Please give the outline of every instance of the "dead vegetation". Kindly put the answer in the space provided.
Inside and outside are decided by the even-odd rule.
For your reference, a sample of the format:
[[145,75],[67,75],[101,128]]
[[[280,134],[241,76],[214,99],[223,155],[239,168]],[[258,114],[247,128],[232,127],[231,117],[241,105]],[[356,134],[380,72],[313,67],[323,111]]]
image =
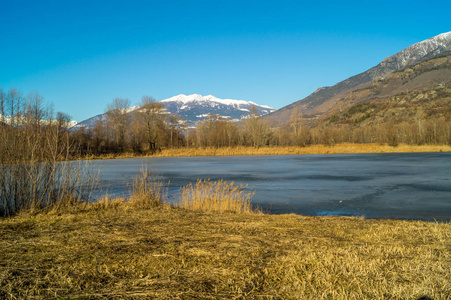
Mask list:
[[257,209],[252,207],[251,200],[254,194],[253,192],[246,192],[244,185],[237,185],[232,182],[229,183],[223,180],[216,181],[206,180],[197,180],[196,184],[190,184],[181,188],[181,194],[178,206],[186,209],[198,211],[211,212],[230,212],[246,214],[257,212]]
[[134,179],[130,191],[130,197],[128,201],[136,206],[143,208],[150,208],[159,206],[163,204],[166,198],[167,191],[164,187],[163,182],[158,179],[156,174],[151,172],[151,169],[147,165],[143,165],[138,174]]
[[334,154],[357,153],[403,153],[426,152],[451,152],[451,146],[447,145],[415,145],[399,144],[395,147],[386,144],[370,143],[363,144],[343,143],[338,143],[333,145],[314,145],[302,147],[294,146],[279,146],[255,148],[253,147],[230,147],[216,148],[212,147],[202,148],[191,148],[163,149],[161,153],[154,156],[161,157],[198,156],[229,156],[252,155],[293,155],[316,154]]
[[83,159],[116,159],[140,157],[185,157],[208,156],[234,156],[257,155],[296,155],[319,154],[339,154],[362,153],[405,153],[428,152],[451,152],[451,145],[411,145],[400,143],[395,146],[391,146],[387,144],[371,143],[360,144],[354,143],[337,143],[332,145],[313,145],[301,147],[302,146],[279,146],[263,147],[257,148],[240,146],[215,148],[217,147],[182,148],[162,149],[162,151],[151,155],[127,153],[119,155],[89,156]]
[[260,299],[415,299],[425,296],[435,299],[447,299],[451,293],[451,241],[451,224],[336,217],[306,217],[294,215],[279,215],[220,213],[206,213],[161,205],[150,209],[143,209],[119,200],[82,206],[68,213],[55,212],[33,215],[22,213],[12,218],[0,219],[0,299]]

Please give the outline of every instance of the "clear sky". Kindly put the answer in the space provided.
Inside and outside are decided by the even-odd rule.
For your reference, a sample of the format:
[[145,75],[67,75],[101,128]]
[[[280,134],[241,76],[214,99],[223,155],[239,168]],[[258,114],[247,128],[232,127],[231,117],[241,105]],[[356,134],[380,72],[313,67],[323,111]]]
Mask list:
[[54,103],[55,110],[66,112],[75,120],[81,121],[104,111],[107,104],[117,97],[127,98],[134,104],[138,104],[144,94],[160,100],[179,94],[197,94],[252,101],[278,109],[307,96],[319,87],[331,85],[371,68],[387,57],[415,43],[451,30],[451,1],[394,1],[336,1],[194,0],[100,1],[88,0],[0,0],[0,86],[5,90],[15,87],[24,93],[37,92],[47,101]]

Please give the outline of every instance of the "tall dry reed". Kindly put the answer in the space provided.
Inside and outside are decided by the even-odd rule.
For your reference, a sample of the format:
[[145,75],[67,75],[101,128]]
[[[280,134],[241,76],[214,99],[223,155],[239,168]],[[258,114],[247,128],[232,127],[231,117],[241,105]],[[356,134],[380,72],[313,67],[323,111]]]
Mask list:
[[0,216],[11,216],[25,209],[37,210],[51,206],[60,207],[67,207],[77,202],[89,200],[92,189],[96,182],[96,177],[88,163],[76,162],[66,162],[75,148],[70,142],[67,126],[68,116],[58,112],[55,119],[51,109],[45,109],[42,98],[38,95],[32,95],[27,98],[22,97],[19,91],[11,90],[6,96],[9,109],[5,111],[7,117],[0,125]]
[[329,146],[327,145],[312,145],[303,147],[295,146],[273,146],[256,148],[240,146],[234,147],[224,147],[216,148],[212,147],[202,148],[183,148],[163,149],[162,152],[154,155],[159,157],[202,156],[230,156],[253,155],[293,155],[316,154],[334,154],[357,153],[393,153],[438,152],[451,152],[451,145],[417,145],[399,144],[396,148],[387,144],[368,143],[362,144],[342,143]]
[[252,213],[258,211],[252,208],[251,200],[255,192],[247,192],[244,185],[235,185],[233,181],[229,183],[223,180],[215,181],[208,180],[197,180],[196,184],[189,183],[191,184],[181,188],[181,195],[178,206],[186,209],[209,212],[224,212],[247,213]]
[[162,181],[158,180],[157,175],[151,172],[150,168],[146,165],[143,165],[138,174],[134,179],[130,189],[130,197],[129,202],[134,205],[145,208],[149,208],[158,206],[164,203],[166,196],[166,190]]
[[39,210],[52,206],[59,209],[71,206],[77,203],[90,201],[93,192],[97,183],[97,173],[94,172],[89,162],[50,162],[46,162],[3,164],[0,165],[0,215],[8,216],[13,215],[24,209]]

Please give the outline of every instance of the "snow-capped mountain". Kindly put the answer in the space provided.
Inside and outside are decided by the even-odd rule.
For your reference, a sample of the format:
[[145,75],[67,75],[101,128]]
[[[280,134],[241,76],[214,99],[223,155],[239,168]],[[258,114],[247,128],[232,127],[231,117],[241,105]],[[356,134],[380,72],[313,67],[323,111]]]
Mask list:
[[[250,101],[227,99],[221,99],[211,95],[204,96],[197,94],[187,95],[182,94],[166,99],[160,101],[163,105],[167,113],[180,115],[182,119],[186,120],[188,122],[188,126],[193,127],[195,126],[197,122],[202,120],[209,115],[218,115],[226,119],[237,121],[247,117],[253,106],[254,106],[257,112],[262,116],[275,111],[275,109],[268,106],[260,105]],[[98,121],[106,119],[105,114],[98,115],[78,123],[74,128],[78,128],[82,127],[89,128],[93,128]],[[127,109],[127,113],[135,111],[139,109],[139,106],[134,106]]]
[[250,101],[227,99],[220,99],[211,95],[204,96],[197,94],[187,95],[181,94],[176,96],[160,101],[168,112],[178,114],[184,119],[188,121],[190,125],[194,125],[198,121],[202,120],[209,115],[218,115],[226,119],[238,121],[248,116],[253,105],[260,115],[265,115],[276,110],[268,106],[260,105]]

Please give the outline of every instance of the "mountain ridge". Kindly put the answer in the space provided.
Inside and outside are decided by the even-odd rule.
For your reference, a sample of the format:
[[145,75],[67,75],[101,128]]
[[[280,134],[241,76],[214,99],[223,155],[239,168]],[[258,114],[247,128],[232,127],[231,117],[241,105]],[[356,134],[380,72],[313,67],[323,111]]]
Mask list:
[[287,123],[290,118],[291,112],[294,107],[298,108],[307,120],[315,120],[326,114],[329,108],[327,102],[334,97],[344,92],[370,82],[383,78],[392,73],[408,67],[427,59],[432,58],[451,51],[451,32],[446,32],[414,44],[404,49],[397,53],[386,58],[377,65],[371,68],[366,71],[348,78],[332,86],[318,88],[315,92],[304,98],[286,106],[273,113],[269,114],[266,118],[275,122]]

